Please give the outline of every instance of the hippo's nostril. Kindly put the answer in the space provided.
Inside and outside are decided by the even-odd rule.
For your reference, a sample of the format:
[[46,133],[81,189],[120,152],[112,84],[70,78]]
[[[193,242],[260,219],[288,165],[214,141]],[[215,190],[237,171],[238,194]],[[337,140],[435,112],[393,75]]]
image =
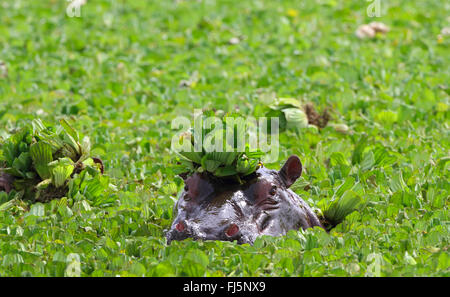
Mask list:
[[235,224],[231,224],[228,228],[225,233],[227,237],[232,237],[238,233],[239,231],[239,227]]
[[182,222],[177,223],[175,227],[177,231],[182,232],[186,229],[184,222],[180,221]]

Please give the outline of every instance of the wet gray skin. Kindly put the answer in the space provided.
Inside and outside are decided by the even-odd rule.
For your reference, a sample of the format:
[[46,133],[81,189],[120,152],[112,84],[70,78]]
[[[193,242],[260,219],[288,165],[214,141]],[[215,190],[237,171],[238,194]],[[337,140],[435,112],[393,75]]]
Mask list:
[[305,202],[289,188],[301,174],[302,168],[301,162],[297,156],[291,156],[280,171],[270,170],[264,167],[260,168],[242,184],[233,183],[222,179],[218,179],[204,173],[195,173],[185,179],[185,189],[181,194],[174,208],[174,219],[170,229],[166,234],[168,243],[174,240],[183,240],[187,238],[192,238],[196,240],[209,240],[236,241],[241,244],[246,243],[252,244],[257,237],[261,235],[277,236],[286,234],[290,230],[304,229],[316,226],[323,227],[315,214]]

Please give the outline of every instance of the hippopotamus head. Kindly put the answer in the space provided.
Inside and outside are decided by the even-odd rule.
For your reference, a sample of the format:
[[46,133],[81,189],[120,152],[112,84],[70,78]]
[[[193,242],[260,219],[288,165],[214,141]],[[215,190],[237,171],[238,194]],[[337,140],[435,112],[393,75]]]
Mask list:
[[270,235],[274,236],[283,235],[291,229],[307,228],[321,225],[318,218],[305,202],[289,188],[300,176],[302,171],[302,165],[298,156],[290,156],[280,171],[272,170],[262,167],[246,179],[244,183],[238,183],[214,177],[206,173],[196,173],[184,179],[185,187],[174,208],[174,219],[170,229],[166,234],[169,243],[173,240],[183,240],[187,238],[192,238],[198,240],[209,240],[236,241],[240,243],[253,243],[256,238],[261,235]]

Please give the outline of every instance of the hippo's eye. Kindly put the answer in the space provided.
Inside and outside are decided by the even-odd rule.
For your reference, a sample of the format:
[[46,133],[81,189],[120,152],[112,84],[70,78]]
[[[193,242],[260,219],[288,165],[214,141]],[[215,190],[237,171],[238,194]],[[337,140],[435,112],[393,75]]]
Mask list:
[[189,189],[187,185],[184,186],[184,191],[188,191]]
[[273,196],[273,194],[274,196],[277,190],[277,186],[274,185],[274,187],[273,185],[269,192],[269,194]]

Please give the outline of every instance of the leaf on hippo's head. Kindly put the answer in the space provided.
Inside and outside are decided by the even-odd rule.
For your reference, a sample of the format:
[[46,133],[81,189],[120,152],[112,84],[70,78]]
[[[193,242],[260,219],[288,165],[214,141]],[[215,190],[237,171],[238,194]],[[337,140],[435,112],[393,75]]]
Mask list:
[[201,164],[202,159],[203,155],[203,153],[202,152],[186,151],[182,151],[178,153],[181,155],[192,162],[197,164]]
[[208,159],[208,154],[204,155],[201,161],[201,164],[202,166],[206,171],[213,172],[222,164],[221,162],[216,160],[210,159]]
[[[197,171],[202,172],[206,171],[218,177],[226,177],[235,175],[244,176],[251,174],[257,169],[260,160],[264,153],[255,149],[250,150],[250,145],[245,142],[247,134],[255,124],[252,122],[248,122],[237,114],[229,115],[229,114],[221,118],[200,118],[205,122],[208,129],[202,129],[201,133],[194,131],[187,131],[181,134],[180,139],[184,141],[182,145],[185,151],[174,150],[181,156],[177,161],[177,166],[176,170],[183,173]],[[199,151],[194,151],[194,145],[201,143]],[[187,169],[179,168],[183,166]]]
[[259,162],[258,160],[254,159],[248,159],[248,158],[244,156],[244,158],[239,159],[237,163],[236,170],[244,176],[248,175],[252,173],[257,169]]
[[215,170],[214,175],[218,177],[223,177],[230,176],[238,174],[238,173],[235,167],[231,166],[226,166],[224,167],[220,167]]

